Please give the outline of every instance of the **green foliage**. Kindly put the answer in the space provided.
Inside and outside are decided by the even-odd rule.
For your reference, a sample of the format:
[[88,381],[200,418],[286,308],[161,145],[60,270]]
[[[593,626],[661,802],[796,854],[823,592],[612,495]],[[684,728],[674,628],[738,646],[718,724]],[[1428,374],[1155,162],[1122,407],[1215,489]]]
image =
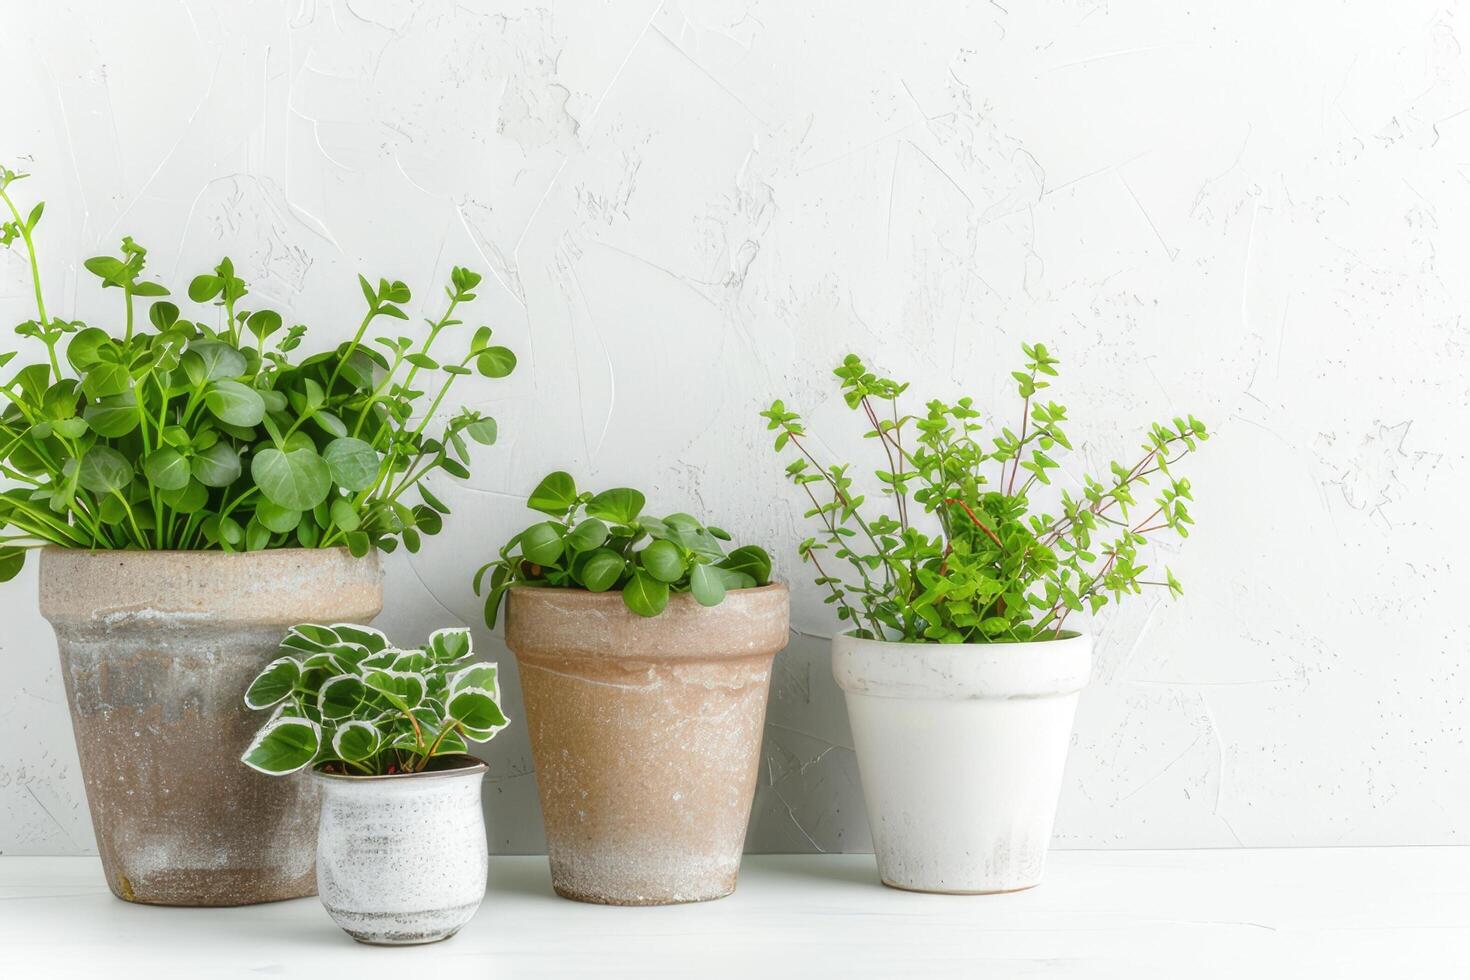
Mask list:
[[595,592],[619,590],[628,609],[641,616],[652,617],[664,611],[672,593],[690,592],[702,606],[718,606],[728,590],[761,586],[770,582],[771,564],[768,554],[757,546],[742,546],[727,553],[724,546],[731,536],[719,527],[706,527],[689,514],[675,513],[661,519],[642,515],[645,496],[635,489],[617,488],[594,494],[578,491],[571,475],[556,471],[542,480],[528,498],[528,507],[551,518],[532,525],[511,539],[501,550],[499,559],[480,568],[474,579],[475,593],[486,595],[485,618],[488,626],[494,627],[505,592],[517,585],[584,589]]
[[[442,334],[461,324],[455,310],[473,299],[481,276],[461,267],[452,271],[445,310],[420,343],[407,336],[365,337],[375,321],[402,319],[412,292],[401,282],[359,280],[368,309],[351,341],[293,362],[307,332],[302,324],[288,328],[275,310],[244,308],[250,292],[228,258],[189,283],[188,298],[215,308],[199,321],[186,318],[161,284],[143,278],[148,250],[124,237],[120,255],[90,258],[83,265],[123,299],[124,327],[120,334],[47,315],[32,237],[43,206],[22,218],[9,187],[25,176],[0,167],[0,199],[12,218],[0,225],[0,244],[23,243],[31,268],[38,318],[18,325],[15,333],[44,345],[47,361],[21,367],[0,390],[0,476],[13,486],[0,493],[0,582],[18,573],[27,548],[49,543],[69,548],[258,550],[263,548],[348,546],[356,555],[403,545],[417,551],[422,535],[438,533],[447,510],[421,483],[436,470],[467,478],[471,442],[494,443],[495,421],[467,408],[453,415],[436,436],[426,432],[457,378],[473,371],[499,379],[514,370],[515,357],[507,348],[492,346],[490,329],[482,326],[453,360],[433,351]],[[0,369],[16,356],[0,351]]]
[[246,765],[268,775],[285,775],[310,766],[322,766],[352,774],[385,775],[423,771],[436,756],[466,753],[468,742],[486,742],[509,722],[502,714],[496,665],[472,660],[471,636],[467,629],[437,630],[424,647],[408,650],[392,647],[382,632],[351,624],[323,626],[303,624],[290,629],[281,645],[282,656],[266,666],[245,691],[245,704],[254,709],[275,709],[241,758]]
[[[801,417],[776,400],[762,415],[775,435],[775,450],[795,450],[786,475],[808,495],[819,532],[799,545],[801,558],[812,563],[840,619],[862,637],[919,642],[980,643],[1060,638],[1069,613],[1098,609],[1152,584],[1178,595],[1181,585],[1166,568],[1163,581],[1148,581],[1137,551],[1151,533],[1168,529],[1185,538],[1193,521],[1186,502],[1192,500],[1189,481],[1174,477],[1170,468],[1209,436],[1204,425],[1192,416],[1151,427],[1136,465],[1112,464],[1107,478],[1083,477],[1080,494],[1061,489],[1057,515],[1034,510],[1030,494],[1052,483],[1055,450],[1072,448],[1064,429],[1066,408],[1040,397],[1060,363],[1040,344],[1023,346],[1026,369],[1012,373],[1023,405],[1019,433],[1005,426],[984,441],[972,399],[929,402],[922,416],[901,415],[897,401],[909,386],[874,375],[852,354],[835,370],[847,404],[866,422],[866,437],[878,441],[885,465],[874,472],[889,511],[875,515],[844,464],[822,466],[810,451]],[[1165,482],[1151,509],[1137,499],[1154,476]],[[834,560],[846,568],[843,576],[827,566]]]

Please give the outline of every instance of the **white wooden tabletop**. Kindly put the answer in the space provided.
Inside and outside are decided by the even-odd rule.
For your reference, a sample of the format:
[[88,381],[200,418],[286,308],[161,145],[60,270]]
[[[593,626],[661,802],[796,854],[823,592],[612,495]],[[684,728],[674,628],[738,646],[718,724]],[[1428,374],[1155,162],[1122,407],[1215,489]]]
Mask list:
[[128,905],[108,894],[95,858],[0,857],[0,977],[190,977],[430,978],[611,977],[849,977],[1322,978],[1470,977],[1470,848],[1378,848],[1054,853],[1044,885],[1029,892],[1002,896],[958,897],[911,894],[879,886],[871,856],[747,856],[739,889],[728,899],[702,905],[629,909],[580,905],[552,895],[545,857],[493,857],[487,898],[477,917],[459,936],[436,946],[396,949],[360,947],[336,928],[314,898],[237,909],[170,909]]

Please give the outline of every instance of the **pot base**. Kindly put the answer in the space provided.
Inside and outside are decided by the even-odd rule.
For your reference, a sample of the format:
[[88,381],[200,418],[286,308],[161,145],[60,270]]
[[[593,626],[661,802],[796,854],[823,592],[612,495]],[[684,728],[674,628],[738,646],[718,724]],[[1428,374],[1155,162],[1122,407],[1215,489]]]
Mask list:
[[451,938],[473,917],[480,904],[478,900],[458,907],[411,912],[349,912],[328,907],[327,911],[340,928],[356,941],[367,945],[394,946],[431,944]]
[[[354,941],[368,946],[398,946],[427,945],[445,941],[456,935],[462,927],[462,922],[447,929],[417,928],[410,926],[394,930],[385,928],[368,931],[350,928],[343,924],[337,913],[333,913],[333,918]],[[471,917],[479,905],[475,905],[464,910],[454,910],[468,913]],[[414,916],[394,916],[400,918],[410,919]],[[426,916],[440,913],[422,913]]]
[[215,908],[279,902],[317,895],[314,871],[294,881],[280,881],[281,875],[263,871],[241,870],[211,870],[204,872],[176,870],[152,873],[139,887],[124,874],[107,875],[108,886],[115,897],[131,904],[171,907]]
[[1031,890],[1038,886],[1040,882],[1012,888],[973,890],[934,888],[927,888],[900,884],[884,879],[880,879],[884,886],[901,891],[920,894],[935,894],[961,896],[979,896],[1013,894]]
[[558,896],[570,900],[590,904],[627,907],[647,907],[695,904],[719,900],[733,894],[735,887],[733,883],[727,888],[718,892],[694,897],[675,897],[674,898],[611,896],[582,892],[553,882],[553,890]]

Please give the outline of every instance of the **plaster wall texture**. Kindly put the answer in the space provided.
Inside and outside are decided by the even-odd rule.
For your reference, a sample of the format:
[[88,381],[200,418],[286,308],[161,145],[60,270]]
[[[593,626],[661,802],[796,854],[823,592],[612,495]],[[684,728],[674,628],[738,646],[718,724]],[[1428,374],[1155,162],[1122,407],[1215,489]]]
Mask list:
[[[792,646],[777,659],[750,850],[863,851],[869,843],[845,713],[827,662],[834,619],[793,552],[806,529],[757,413],[777,396],[808,414],[822,455],[876,464],[828,372],[850,350],[914,386],[915,401],[970,393],[1000,423],[1018,410],[1010,378],[1022,340],[1044,340],[1065,362],[1055,393],[1075,418],[1065,480],[1134,454],[1146,423],[1192,410],[1218,433],[1191,468],[1199,527],[1185,547],[1162,553],[1188,589],[1178,603],[1152,594],[1099,617],[1093,682],[1082,697],[1054,840],[1062,848],[1461,843],[1470,796],[1464,596],[1470,585],[1462,507],[1470,397],[1470,332],[1462,322],[1470,260],[1470,62],[1460,50],[1466,12],[1453,2],[1078,0],[1025,3],[631,0],[616,3],[360,0],[55,2],[10,5],[0,37],[0,159],[38,174],[20,189],[48,200],[41,247],[54,311],[109,325],[118,311],[79,264],[130,234],[151,248],[151,269],[176,289],[229,253],[261,297],[328,344],[348,335],[360,317],[357,272],[409,281],[415,317],[432,313],[452,263],[487,273],[469,324],[489,323],[522,360],[508,381],[468,380],[464,398],[501,420],[501,443],[481,451],[471,481],[432,483],[456,514],[418,556],[391,556],[383,627],[405,643],[460,622],[504,671],[511,717],[520,717],[513,657],[482,627],[469,576],[528,516],[523,497],[546,470],[566,467],[590,486],[640,485],[657,513],[687,508],[771,549],[793,592]],[[37,613],[35,566],[0,591],[0,853],[70,854],[94,849],[50,631]],[[501,853],[543,848],[526,730],[513,724],[487,751],[490,846]],[[25,264],[0,254],[0,319],[30,317]]]

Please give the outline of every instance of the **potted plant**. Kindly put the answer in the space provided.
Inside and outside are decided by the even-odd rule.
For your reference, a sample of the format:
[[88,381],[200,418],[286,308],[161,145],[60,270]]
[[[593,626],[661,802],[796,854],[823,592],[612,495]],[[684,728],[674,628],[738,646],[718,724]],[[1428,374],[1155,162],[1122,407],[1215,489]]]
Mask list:
[[[198,318],[167,298],[167,288],[145,277],[146,248],[125,237],[120,255],[89,258],[84,266],[120,297],[122,327],[114,332],[51,314],[43,297],[34,237],[44,206],[23,213],[12,194],[22,175],[0,167],[0,244],[22,246],[31,268],[37,315],[15,329],[41,355],[0,386],[0,581],[19,572],[28,548],[41,547],[40,607],[55,628],[86,790],[104,869],[114,894],[131,901],[176,905],[230,905],[311,894],[316,791],[306,779],[267,780],[234,764],[251,733],[236,692],[271,658],[286,627],[300,621],[370,620],[383,603],[377,551],[419,547],[421,535],[437,533],[447,509],[422,483],[429,472],[467,477],[468,439],[494,441],[494,421],[470,410],[457,413],[434,436],[427,430],[454,381],[473,367],[493,378],[509,373],[515,358],[482,328],[452,361],[432,351],[481,277],[463,268],[452,271],[446,310],[422,339],[366,336],[374,322],[407,318],[408,287],[399,282],[360,283],[369,308],[350,342],[297,359],[307,330],[254,303],[228,258],[188,285]],[[0,369],[18,355],[0,352]]]
[[467,754],[467,742],[487,742],[508,723],[501,711],[496,665],[474,661],[468,629],[440,629],[420,649],[393,648],[383,633],[355,624],[297,625],[286,634],[279,657],[264,668],[245,691],[244,702],[249,709],[274,709],[241,758],[249,768],[269,776],[286,776],[309,768],[322,793],[316,867],[320,898],[332,918],[358,942],[385,945],[422,944],[449,938],[471,919],[484,897],[488,857],[480,789],[486,765]]
[[644,494],[628,488],[581,494],[568,474],[556,471],[530,494],[528,506],[548,517],[517,534],[475,578],[475,592],[487,591],[486,624],[493,626],[503,599],[507,608],[506,643],[516,655],[548,843],[553,886],[565,898],[606,904],[649,905],[722,898],[734,889],[752,802],[773,658],[788,642],[788,595],[784,585],[770,583],[770,557],[759,547],[723,548],[731,536],[684,513],[658,518],[643,515]]
[[[778,401],[762,414],[776,433],[775,449],[796,451],[786,473],[808,495],[819,532],[799,546],[847,630],[833,640],[833,671],[845,695],[881,879],[898,888],[932,892],[987,893],[1029,888],[1041,880],[1077,698],[1090,676],[1091,637],[1068,627],[1070,617],[1154,585],[1181,591],[1173,573],[1150,577],[1137,552],[1154,531],[1188,532],[1190,483],[1172,475],[1172,466],[1208,437],[1205,426],[1192,416],[1151,428],[1137,464],[1112,464],[1107,478],[1083,477],[1079,491],[1059,490],[1053,512],[1036,500],[1059,466],[1050,455],[1057,446],[1068,450],[1065,407],[1040,397],[1060,362],[1038,343],[1024,346],[1026,369],[1014,373],[1023,405],[1018,433],[1005,426],[984,438],[972,400],[929,401],[922,416],[901,415],[897,400],[908,386],[874,375],[853,355],[835,370],[845,398],[884,453],[876,475],[888,512],[875,515],[844,465],[821,465],[810,451],[801,418]],[[1155,476],[1166,482],[1150,505],[1136,499]]]

